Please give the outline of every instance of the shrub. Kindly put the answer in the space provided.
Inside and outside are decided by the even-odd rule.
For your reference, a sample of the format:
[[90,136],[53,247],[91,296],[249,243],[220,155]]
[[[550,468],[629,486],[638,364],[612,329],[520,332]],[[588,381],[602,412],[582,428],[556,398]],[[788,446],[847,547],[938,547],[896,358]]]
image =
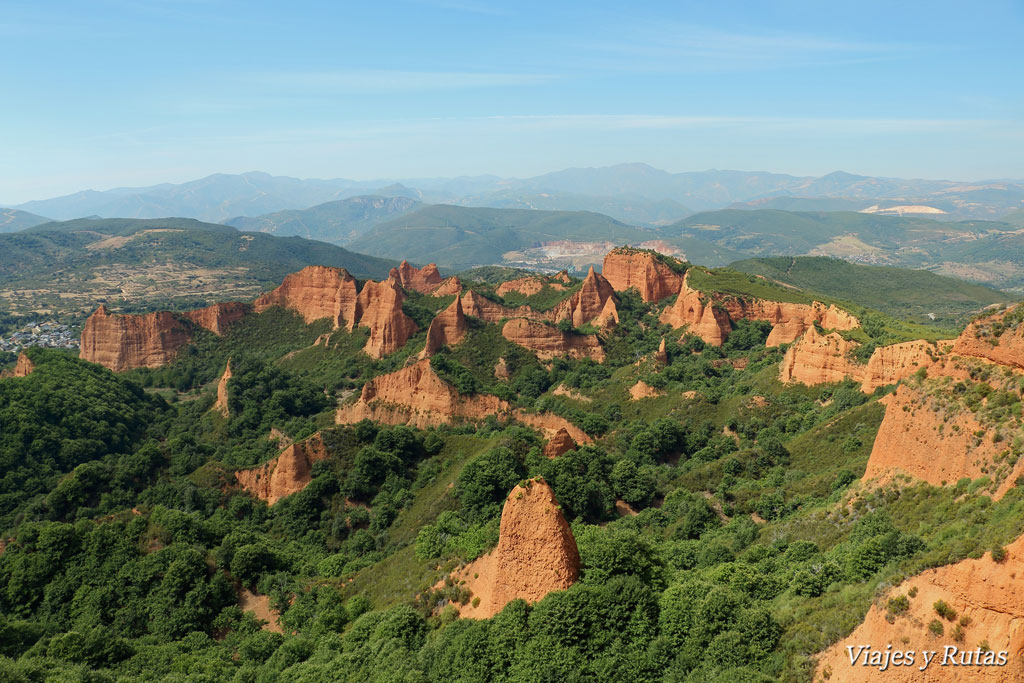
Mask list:
[[943,600],[937,600],[933,606],[935,611],[939,616],[944,618],[949,621],[954,621],[957,616],[957,612]]
[[998,563],[1002,563],[1006,560],[1007,556],[1007,552],[1005,548],[1000,546],[994,546],[991,551],[991,556],[994,562]]
[[938,619],[934,619],[929,623],[928,628],[929,632],[938,637],[942,636],[944,632],[944,628],[942,623]]
[[899,595],[899,596],[889,599],[887,607],[889,613],[895,616],[902,614],[908,611],[910,606],[909,599],[904,595]]

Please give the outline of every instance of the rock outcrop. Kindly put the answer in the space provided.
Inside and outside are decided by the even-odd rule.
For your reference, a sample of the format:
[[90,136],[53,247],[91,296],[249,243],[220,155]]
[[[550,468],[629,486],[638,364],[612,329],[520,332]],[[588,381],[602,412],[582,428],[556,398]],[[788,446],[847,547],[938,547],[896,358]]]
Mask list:
[[516,307],[508,307],[491,300],[478,293],[468,289],[462,296],[462,304],[465,315],[475,317],[490,323],[498,323],[511,318],[520,317],[538,320],[554,320],[553,312],[538,312],[528,305]]
[[431,263],[419,269],[412,266],[404,259],[397,268],[393,268],[389,275],[404,288],[424,294],[428,294],[442,283],[442,278],[435,263]]
[[508,411],[508,404],[494,396],[488,395],[463,396],[452,386],[439,377],[431,368],[429,359],[424,359],[395,372],[376,377],[365,384],[357,402],[340,407],[335,417],[338,424],[351,424],[367,419],[389,424],[405,424],[421,428],[459,421],[474,420]]
[[[951,565],[928,570],[910,578],[878,597],[859,626],[846,638],[834,644],[819,656],[814,682],[839,681],[843,683],[942,681],[1009,683],[1024,680],[1024,630],[1024,604],[1020,599],[1020,578],[1024,573],[1024,536],[1006,547],[1007,554],[1003,562],[995,562],[989,553],[978,559],[966,559]],[[849,646],[863,657],[862,646],[871,646],[868,657],[879,649],[883,657],[890,643],[893,651],[915,651],[914,666],[890,666],[881,671],[881,663],[864,667],[862,658],[851,664]],[[938,638],[929,632],[927,625],[937,617],[933,604],[943,600],[960,617],[968,618],[967,627],[960,627],[964,637],[958,641],[948,635],[955,625],[951,622],[945,623],[946,637]],[[888,600],[897,596],[907,597],[910,607],[905,613],[890,616],[887,609]],[[924,674],[921,670],[924,651],[938,651]],[[1007,652],[1005,665],[994,665],[999,652]],[[986,651],[978,651],[986,644]]]
[[565,290],[564,282],[569,280],[566,273],[566,280],[562,281],[547,277],[541,276],[529,276],[506,281],[499,284],[496,289],[496,293],[500,296],[504,296],[511,292],[516,292],[526,296],[530,296],[541,292],[546,285],[557,290]]
[[577,448],[577,444],[573,439],[569,432],[564,428],[560,428],[556,433],[543,448],[543,453],[546,457],[551,458],[559,457],[567,452]]
[[745,320],[763,320],[771,323],[772,329],[766,341],[768,347],[791,343],[816,324],[827,330],[849,330],[860,326],[857,318],[837,307],[816,302],[806,304],[779,302],[747,297],[740,297],[719,293],[706,293],[693,289],[690,283],[688,270],[682,281],[676,302],[662,313],[660,321],[676,328],[687,327],[689,332],[698,336],[708,344],[721,345],[732,329],[734,321]]
[[682,282],[682,276],[667,265],[652,252],[626,248],[617,248],[608,253],[605,257],[602,268],[602,273],[615,291],[624,291],[635,287],[645,302],[655,302],[679,292]]
[[416,323],[403,312],[402,306],[405,296],[394,279],[390,278],[382,282],[367,281],[358,295],[358,303],[361,314],[358,320],[359,325],[370,328],[370,336],[364,348],[365,352],[373,358],[380,358],[401,348],[417,330]]
[[852,352],[860,346],[857,342],[845,340],[835,332],[823,335],[812,326],[788,349],[780,366],[780,380],[784,382],[798,382],[810,385],[840,381],[848,377],[860,383],[863,392],[872,393],[879,387],[895,383],[912,375],[920,369],[933,366],[942,352],[938,347],[924,340],[918,340],[879,347],[875,349],[866,364],[862,364],[853,358]]
[[858,379],[865,368],[850,357],[859,344],[844,339],[837,333],[820,334],[813,325],[787,350],[780,367],[780,380],[784,382],[797,382],[810,385],[843,381],[847,377]]
[[430,292],[431,296],[439,297],[451,295],[460,296],[462,291],[462,284],[460,280],[457,276],[447,278]]
[[728,313],[723,309],[715,306],[711,300],[689,286],[689,272],[682,279],[676,302],[661,313],[660,321],[675,328],[684,328],[690,333],[699,337],[707,344],[721,347],[732,328]]
[[664,336],[661,340],[659,347],[655,353],[654,358],[655,362],[659,365],[666,365],[668,362],[668,358],[665,339]]
[[318,432],[303,441],[288,446],[283,452],[273,459],[256,468],[236,472],[235,477],[243,489],[271,505],[285,497],[303,490],[312,480],[312,463],[328,458],[328,453]]
[[1024,327],[1017,317],[1019,305],[980,318],[972,322],[957,339],[952,350],[954,354],[985,359],[1004,366],[1020,369],[1024,369]]
[[555,309],[555,321],[569,320],[574,327],[580,327],[591,322],[600,317],[604,326],[618,322],[618,315],[614,299],[614,292],[608,280],[595,272],[592,266],[582,284],[581,289],[559,304]]
[[110,314],[102,304],[87,320],[82,330],[80,346],[80,358],[100,364],[116,372],[142,367],[159,367],[172,359],[180,348],[192,340],[191,323],[170,312],[158,312],[141,315]]
[[638,380],[629,390],[630,400],[635,401],[647,398],[659,397],[665,393],[663,391],[651,386],[642,380]]
[[462,306],[461,299],[456,298],[450,306],[434,317],[429,326],[427,332],[425,346],[420,358],[427,358],[431,356],[444,346],[453,346],[461,341],[466,335],[468,329]]
[[279,287],[260,296],[254,303],[254,309],[258,314],[273,306],[278,306],[296,311],[308,323],[327,317],[334,327],[345,327],[350,332],[359,318],[359,306],[356,280],[344,269],[322,266],[309,266],[297,272],[287,275]]
[[216,411],[226,418],[230,416],[229,403],[228,383],[232,376],[231,364],[229,359],[226,364],[225,369],[218,382],[217,389],[217,397],[212,410]]
[[12,375],[14,377],[24,377],[29,375],[35,369],[35,365],[23,351],[18,354],[15,366]]
[[462,617],[489,618],[500,612],[511,600],[522,599],[529,603],[537,602],[553,591],[565,590],[579,579],[580,559],[575,540],[551,488],[543,479],[538,477],[514,488],[506,498],[501,519],[498,545],[493,551],[457,572],[454,578],[465,581],[474,599],[469,605],[457,606]]
[[599,362],[604,361],[604,352],[596,335],[584,335],[563,331],[552,325],[539,321],[517,318],[506,322],[502,329],[502,335],[510,341],[531,350],[541,359],[548,359],[564,355],[574,358],[589,358]]
[[207,307],[184,312],[180,315],[219,336],[223,334],[235,323],[242,319],[254,309],[250,304],[239,302],[227,302],[223,303],[217,303]]

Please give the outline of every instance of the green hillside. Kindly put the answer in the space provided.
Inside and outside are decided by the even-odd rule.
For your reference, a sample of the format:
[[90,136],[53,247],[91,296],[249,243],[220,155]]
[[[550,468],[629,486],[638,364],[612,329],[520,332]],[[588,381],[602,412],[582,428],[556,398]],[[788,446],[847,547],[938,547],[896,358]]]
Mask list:
[[771,257],[739,261],[729,265],[732,269],[769,278],[776,281],[876,309],[902,318],[954,328],[966,323],[969,318],[985,306],[1008,301],[1010,296],[992,288],[921,270],[861,265],[829,257]]
[[873,258],[882,263],[905,265],[928,261],[938,255],[945,241],[969,239],[1010,229],[1006,224],[980,221],[940,222],[924,218],[885,216],[845,211],[829,212],[799,212],[775,210],[745,210],[729,209],[696,214],[663,229],[666,235],[687,235],[753,255],[800,255],[814,253],[843,257]]
[[439,266],[464,269],[480,265],[501,264],[503,253],[532,248],[540,243],[563,240],[629,242],[656,239],[657,235],[650,231],[630,226],[600,214],[581,211],[543,211],[524,209],[502,209],[433,205],[378,225],[365,235],[350,244],[351,249],[379,256],[394,258],[404,257],[419,262],[436,262]]
[[404,197],[389,197],[366,195],[325,203],[302,210],[286,210],[255,217],[237,217],[223,222],[240,230],[266,232],[281,236],[297,235],[301,237],[344,245],[350,242],[379,223],[414,210],[422,206],[421,202]]
[[28,212],[15,209],[4,208],[0,208],[0,233],[15,232],[46,223],[52,220]]
[[348,251],[338,246],[296,237],[278,237],[263,233],[246,233],[227,226],[204,223],[190,219],[84,219],[58,223],[48,223],[17,233],[0,235],[0,295],[13,311],[46,310],[62,315],[91,310],[100,300],[137,310],[158,307],[178,307],[207,301],[251,298],[263,289],[278,285],[285,275],[312,264],[344,267],[358,277],[385,277],[393,262]]
[[[404,349],[376,361],[361,352],[367,330],[338,331],[278,308],[246,317],[221,337],[201,333],[168,366],[116,374],[60,352],[31,349],[32,374],[0,380],[0,540],[0,679],[14,681],[508,681],[812,681],[815,654],[852,631],[884,590],[923,570],[998,551],[1024,531],[1024,497],[1019,485],[998,501],[986,495],[989,477],[937,487],[907,480],[871,487],[860,482],[886,408],[851,382],[811,386],[778,382],[784,348],[764,348],[768,325],[744,320],[720,348],[657,323],[660,308],[627,291],[619,296],[620,324],[604,336],[605,363],[557,358],[543,362],[503,337],[499,326],[470,318],[466,340],[435,355],[430,364],[463,394],[494,393],[520,410],[553,412],[581,427],[595,441],[552,459],[543,456],[541,434],[501,415],[426,430],[372,423],[335,425],[337,402],[354,400],[366,379],[401,368],[423,348],[428,320],[451,300],[412,294],[405,307],[422,325]],[[444,578],[497,544],[503,502],[521,481],[537,475],[549,482],[579,550],[580,580],[529,604],[515,599],[493,618],[460,619],[453,608],[480,597]],[[235,472],[267,462],[280,451],[268,433],[301,439],[319,431],[326,457],[312,464],[309,485],[269,506],[237,485]],[[801,301],[815,296],[730,269],[701,274],[701,283],[742,292],[786,291]],[[239,606],[243,590],[258,594],[280,617],[276,632],[250,609]],[[213,410],[215,383],[229,357],[228,417]],[[629,389],[641,379],[661,394],[631,401]],[[1019,410],[1019,393],[991,392],[1006,409]],[[968,638],[985,638],[985,623],[968,624]],[[664,363],[651,358],[666,339]],[[494,375],[500,357],[509,375]]]

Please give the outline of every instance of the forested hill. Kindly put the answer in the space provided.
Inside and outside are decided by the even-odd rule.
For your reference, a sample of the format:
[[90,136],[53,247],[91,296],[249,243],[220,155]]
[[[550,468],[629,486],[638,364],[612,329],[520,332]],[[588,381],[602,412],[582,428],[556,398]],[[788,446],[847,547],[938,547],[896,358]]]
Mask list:
[[949,328],[959,328],[982,309],[991,305],[1010,301],[1013,297],[990,287],[936,274],[930,271],[855,264],[839,259],[827,257],[770,257],[738,261],[729,266],[735,270],[762,276],[802,289],[817,292],[920,322],[929,322]]
[[171,218],[167,219],[83,219],[47,223],[16,233],[0,234],[0,292],[9,292],[7,299],[15,312],[41,309],[61,313],[89,311],[102,300],[139,309],[158,307],[178,308],[203,302],[251,298],[264,289],[277,285],[286,274],[314,264],[344,267],[358,277],[384,278],[396,262],[356,253],[332,244],[295,237],[278,237],[270,234],[242,232],[232,227],[187,219]]

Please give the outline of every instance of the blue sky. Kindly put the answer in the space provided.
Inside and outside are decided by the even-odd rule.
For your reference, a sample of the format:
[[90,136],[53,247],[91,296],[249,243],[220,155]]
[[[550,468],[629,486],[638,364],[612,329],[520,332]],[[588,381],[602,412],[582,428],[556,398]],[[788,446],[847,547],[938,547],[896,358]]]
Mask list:
[[76,191],[189,180],[212,173],[256,170],[301,177],[392,178],[481,174],[527,176],[568,167],[641,161],[672,171],[730,168],[816,175],[839,169],[873,175],[965,179],[1024,178],[1023,2],[648,2],[635,9],[622,2],[493,2],[489,0],[411,0],[404,2],[270,2],[231,0],[0,1],[0,202],[12,203]]

